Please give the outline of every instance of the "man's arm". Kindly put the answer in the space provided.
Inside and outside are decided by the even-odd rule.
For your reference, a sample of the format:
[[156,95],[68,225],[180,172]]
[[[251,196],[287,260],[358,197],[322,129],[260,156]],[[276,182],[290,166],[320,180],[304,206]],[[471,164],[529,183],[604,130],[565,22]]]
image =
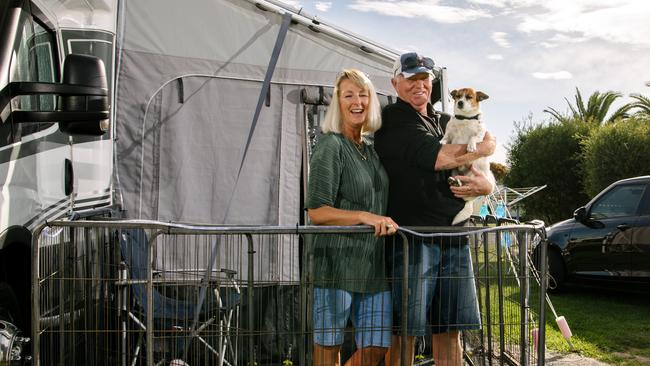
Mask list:
[[441,145],[434,167],[435,170],[446,170],[456,168],[460,166],[466,165],[480,157],[485,157],[493,154],[496,147],[496,139],[488,132],[486,132],[483,141],[477,144],[477,150],[474,152],[467,152],[467,145],[463,144],[447,144]]

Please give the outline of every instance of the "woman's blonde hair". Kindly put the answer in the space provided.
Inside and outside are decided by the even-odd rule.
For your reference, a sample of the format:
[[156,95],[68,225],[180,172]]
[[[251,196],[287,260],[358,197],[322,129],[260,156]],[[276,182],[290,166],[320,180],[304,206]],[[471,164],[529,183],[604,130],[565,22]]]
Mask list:
[[323,133],[333,132],[334,133],[341,133],[341,125],[342,121],[339,101],[340,87],[341,82],[346,79],[352,81],[358,87],[367,91],[369,95],[368,113],[361,132],[363,134],[375,133],[381,126],[381,111],[379,101],[374,86],[368,77],[361,71],[354,69],[345,69],[337,75],[333,93],[330,104],[321,127]]

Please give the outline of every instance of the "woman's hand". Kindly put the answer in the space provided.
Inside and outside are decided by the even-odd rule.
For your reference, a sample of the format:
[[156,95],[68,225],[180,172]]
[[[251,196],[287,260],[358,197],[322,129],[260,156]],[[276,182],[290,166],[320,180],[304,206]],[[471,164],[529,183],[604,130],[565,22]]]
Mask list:
[[360,212],[360,219],[361,223],[367,225],[374,226],[375,230],[374,235],[377,237],[389,235],[394,235],[399,227],[390,217],[377,215],[367,212]]
[[373,214],[365,211],[358,211],[344,210],[327,206],[322,206],[315,209],[308,209],[308,215],[313,224],[318,225],[343,225],[343,226],[364,224],[375,227],[375,236],[393,235],[397,232],[398,226],[390,217]]
[[451,185],[450,188],[455,197],[462,198],[471,197],[475,197],[492,193],[494,187],[492,182],[481,172],[472,166],[471,169],[473,176],[467,176],[463,175],[455,176],[454,177],[461,181],[462,185],[458,186]]

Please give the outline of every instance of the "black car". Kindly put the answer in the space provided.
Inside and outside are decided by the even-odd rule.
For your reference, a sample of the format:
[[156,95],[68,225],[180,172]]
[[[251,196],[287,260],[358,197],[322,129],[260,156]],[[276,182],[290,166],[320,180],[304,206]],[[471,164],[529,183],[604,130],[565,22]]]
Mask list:
[[552,278],[549,282],[550,287],[559,289],[569,280],[624,281],[629,284],[633,281],[650,284],[650,176],[641,176],[615,182],[601,192],[586,205],[575,210],[573,218],[552,225],[547,231],[549,242],[548,258],[549,262],[549,272]]

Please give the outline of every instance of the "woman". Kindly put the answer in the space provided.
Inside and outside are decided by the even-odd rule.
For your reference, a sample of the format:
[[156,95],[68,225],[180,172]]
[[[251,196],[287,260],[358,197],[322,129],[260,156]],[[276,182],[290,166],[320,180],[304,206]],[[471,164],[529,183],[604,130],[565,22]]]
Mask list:
[[320,137],[310,161],[310,174],[307,204],[309,218],[315,225],[374,225],[374,234],[362,234],[316,235],[314,239],[314,365],[339,365],[343,331],[350,316],[356,329],[355,336],[357,350],[344,365],[378,365],[390,345],[392,312],[391,298],[385,272],[383,236],[394,234],[399,226],[389,217],[383,216],[386,211],[388,188],[388,177],[366,135],[378,130],[381,125],[380,108],[374,87],[366,75],[359,71],[350,69],[342,72],[337,76],[332,100],[321,128],[324,134]]

